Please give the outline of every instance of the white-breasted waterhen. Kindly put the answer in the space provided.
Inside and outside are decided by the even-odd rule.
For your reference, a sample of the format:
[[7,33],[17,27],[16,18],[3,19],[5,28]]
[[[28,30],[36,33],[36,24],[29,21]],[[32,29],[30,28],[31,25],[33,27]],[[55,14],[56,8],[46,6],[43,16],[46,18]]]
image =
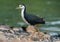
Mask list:
[[37,24],[45,24],[45,20],[44,22],[43,18],[38,17],[32,14],[28,14],[26,11],[26,7],[23,3],[22,5],[18,5],[20,6],[15,9],[21,9],[21,14],[23,21],[27,23],[29,25],[33,25],[33,26]]

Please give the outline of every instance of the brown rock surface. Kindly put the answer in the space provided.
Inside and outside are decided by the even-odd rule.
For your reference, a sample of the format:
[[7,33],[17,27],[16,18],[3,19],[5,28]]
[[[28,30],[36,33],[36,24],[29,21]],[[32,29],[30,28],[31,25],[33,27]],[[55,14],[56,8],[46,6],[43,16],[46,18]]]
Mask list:
[[[50,39],[51,36],[47,34],[45,34],[42,32],[36,30],[35,27],[31,26],[28,26],[26,30],[28,31],[26,32],[30,32],[30,36],[29,34],[28,36],[20,34],[18,35],[8,32],[6,32],[0,31],[0,42],[50,42],[52,41],[48,41],[52,39]],[[60,40],[58,39],[54,40],[52,42],[60,42]],[[3,26],[3,28],[4,28],[4,27]],[[6,30],[6,29],[5,28],[5,30]],[[7,28],[7,30],[8,30],[8,29]],[[13,32],[14,32],[14,31],[13,30]]]

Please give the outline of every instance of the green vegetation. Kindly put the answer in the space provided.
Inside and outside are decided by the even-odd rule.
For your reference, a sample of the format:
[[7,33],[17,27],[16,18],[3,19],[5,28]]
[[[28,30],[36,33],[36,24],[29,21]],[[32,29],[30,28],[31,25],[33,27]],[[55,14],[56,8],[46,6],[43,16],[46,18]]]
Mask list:
[[0,0],[0,23],[3,23],[11,25],[16,25],[17,22],[22,22],[22,21],[19,10],[14,9],[20,4],[25,4],[27,8],[27,12],[29,13],[33,13],[35,15],[39,15],[37,16],[42,17],[47,21],[53,21],[60,20],[60,0]]

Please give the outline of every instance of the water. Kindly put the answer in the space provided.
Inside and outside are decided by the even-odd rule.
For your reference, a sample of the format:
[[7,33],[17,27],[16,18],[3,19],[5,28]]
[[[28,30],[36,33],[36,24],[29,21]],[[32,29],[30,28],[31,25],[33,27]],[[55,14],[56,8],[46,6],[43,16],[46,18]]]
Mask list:
[[58,21],[46,22],[46,25],[59,25],[60,24],[60,20]]
[[45,31],[56,32],[60,32],[60,28],[58,27],[41,27],[40,29],[41,31]]

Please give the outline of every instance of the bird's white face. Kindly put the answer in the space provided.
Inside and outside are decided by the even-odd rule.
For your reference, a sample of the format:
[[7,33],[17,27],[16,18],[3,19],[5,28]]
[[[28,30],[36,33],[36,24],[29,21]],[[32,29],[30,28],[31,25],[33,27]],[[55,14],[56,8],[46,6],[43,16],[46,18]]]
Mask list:
[[18,5],[20,6],[16,8],[18,9],[25,9],[25,6],[23,5]]

